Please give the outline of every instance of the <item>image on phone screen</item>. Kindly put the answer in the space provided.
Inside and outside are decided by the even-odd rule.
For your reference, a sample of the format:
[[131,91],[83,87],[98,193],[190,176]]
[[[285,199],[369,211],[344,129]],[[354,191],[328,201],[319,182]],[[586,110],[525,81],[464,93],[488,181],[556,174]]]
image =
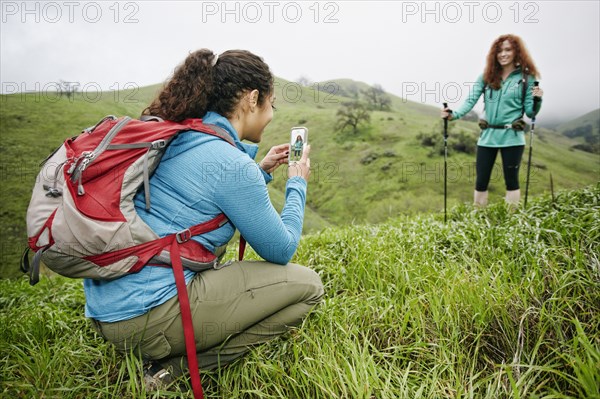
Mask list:
[[295,127],[291,129],[290,140],[290,145],[289,162],[297,162],[301,159],[305,144],[307,144],[308,134],[308,129],[304,127]]

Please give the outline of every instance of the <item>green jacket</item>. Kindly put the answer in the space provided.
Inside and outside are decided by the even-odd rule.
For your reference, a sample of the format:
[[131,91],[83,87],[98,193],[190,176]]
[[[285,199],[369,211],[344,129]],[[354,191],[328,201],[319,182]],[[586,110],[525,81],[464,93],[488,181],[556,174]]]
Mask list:
[[[476,104],[480,96],[484,94],[484,118],[491,125],[507,125],[522,117],[523,105],[522,98],[522,79],[521,68],[517,68],[503,81],[499,90],[493,90],[490,86],[486,87],[483,81],[483,75],[479,76],[467,99],[457,110],[453,111],[453,120],[459,119],[469,112]],[[487,147],[504,147],[525,145],[525,132],[509,129],[487,128],[481,132],[477,145]],[[533,115],[533,97],[532,90],[535,78],[528,75],[528,87],[525,98],[525,113],[530,119]],[[535,111],[536,115],[541,108],[541,100],[537,106]],[[485,86],[485,94],[483,92]]]

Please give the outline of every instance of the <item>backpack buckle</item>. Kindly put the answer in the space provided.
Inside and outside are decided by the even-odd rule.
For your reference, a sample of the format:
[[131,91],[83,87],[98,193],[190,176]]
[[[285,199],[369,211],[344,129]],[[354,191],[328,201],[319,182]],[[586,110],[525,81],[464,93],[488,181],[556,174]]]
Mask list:
[[180,244],[184,243],[190,240],[192,236],[191,232],[189,229],[185,229],[185,230],[179,232],[175,234],[176,241]]
[[163,139],[159,139],[161,140],[157,140],[151,143],[151,148],[154,149],[161,149],[166,147],[167,143],[167,141]]

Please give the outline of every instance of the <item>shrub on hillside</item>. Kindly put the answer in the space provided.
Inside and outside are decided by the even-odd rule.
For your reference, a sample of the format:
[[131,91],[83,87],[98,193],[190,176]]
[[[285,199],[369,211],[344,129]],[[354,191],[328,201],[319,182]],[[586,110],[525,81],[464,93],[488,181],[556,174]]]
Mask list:
[[[600,137],[594,131],[592,124],[587,124],[573,129],[567,130],[562,133],[569,138],[583,138],[585,142],[572,146],[572,148],[592,153],[600,154]],[[600,121],[598,121],[599,127],[600,125]]]
[[345,130],[349,130],[352,136],[357,136],[362,126],[368,126],[370,122],[371,112],[366,104],[358,101],[351,102],[344,102],[338,110],[336,114],[337,118],[335,128],[342,138],[347,138],[349,133],[345,133]]
[[[457,152],[468,154],[475,154],[477,145],[477,137],[473,132],[463,131],[462,130],[457,132],[449,132],[448,139],[448,149]],[[443,136],[440,132],[424,133],[423,132],[417,135],[417,139],[424,147],[432,147],[429,156],[431,157],[444,154],[444,140]]]

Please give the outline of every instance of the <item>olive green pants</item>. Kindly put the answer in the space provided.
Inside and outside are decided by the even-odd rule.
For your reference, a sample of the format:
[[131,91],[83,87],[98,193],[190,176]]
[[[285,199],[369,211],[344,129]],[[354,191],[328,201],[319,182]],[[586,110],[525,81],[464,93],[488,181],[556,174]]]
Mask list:
[[[320,301],[324,293],[320,277],[312,270],[296,264],[278,265],[265,262],[244,261],[233,263],[219,270],[210,270],[197,274],[187,286],[193,321],[199,364],[202,369],[210,369],[227,364],[244,354],[253,346],[265,342],[286,332],[288,327],[297,326],[311,309]],[[115,345],[118,351],[126,353],[132,350],[146,360],[158,360],[165,366],[171,366],[176,375],[187,365],[184,337],[178,300],[176,296],[143,315],[129,320],[111,323],[93,321],[93,325],[104,338]]]

